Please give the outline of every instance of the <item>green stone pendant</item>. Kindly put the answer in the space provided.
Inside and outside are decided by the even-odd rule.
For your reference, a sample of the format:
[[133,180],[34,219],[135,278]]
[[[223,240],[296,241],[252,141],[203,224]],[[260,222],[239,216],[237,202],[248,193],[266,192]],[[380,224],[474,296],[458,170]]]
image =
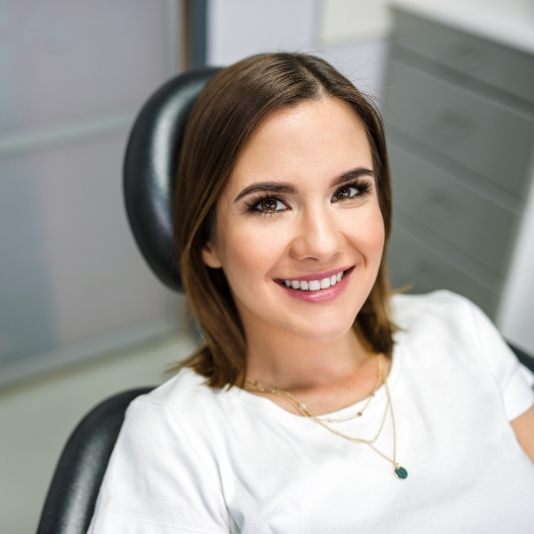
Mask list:
[[400,479],[405,479],[408,477],[408,473],[406,469],[403,467],[399,465],[397,465],[394,470],[395,476]]

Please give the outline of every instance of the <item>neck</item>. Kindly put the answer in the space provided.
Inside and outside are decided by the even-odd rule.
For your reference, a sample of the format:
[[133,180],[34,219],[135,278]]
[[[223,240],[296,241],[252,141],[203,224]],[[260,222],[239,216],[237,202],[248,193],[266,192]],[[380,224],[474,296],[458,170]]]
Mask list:
[[367,351],[352,329],[339,339],[325,341],[305,339],[286,332],[279,332],[276,336],[263,334],[255,328],[253,336],[247,335],[247,378],[259,381],[264,384],[290,390],[307,390],[340,382],[355,374],[369,359],[372,353]]

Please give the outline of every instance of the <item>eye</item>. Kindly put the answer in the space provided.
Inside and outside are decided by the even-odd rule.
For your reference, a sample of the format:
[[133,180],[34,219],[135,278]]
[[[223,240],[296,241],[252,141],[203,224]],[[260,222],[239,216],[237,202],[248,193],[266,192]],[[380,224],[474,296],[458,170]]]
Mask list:
[[334,193],[333,200],[334,202],[350,200],[358,198],[363,196],[370,191],[370,186],[368,182],[360,182],[346,185],[340,188]]
[[281,212],[288,210],[287,209],[286,205],[279,199],[275,197],[264,197],[262,198],[254,198],[247,202],[247,209],[252,212],[263,214],[275,214]]
[[337,190],[334,196],[337,200],[342,200],[356,197],[357,196],[359,192],[357,188],[353,186],[350,186]]

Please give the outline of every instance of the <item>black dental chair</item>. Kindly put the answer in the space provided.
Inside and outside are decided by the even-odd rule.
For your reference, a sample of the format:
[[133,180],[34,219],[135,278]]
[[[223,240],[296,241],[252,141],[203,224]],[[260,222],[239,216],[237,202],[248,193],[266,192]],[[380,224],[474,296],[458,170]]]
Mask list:
[[[171,211],[174,178],[185,124],[192,105],[204,84],[217,69],[207,68],[180,75],[169,81],[150,98],[140,112],[129,137],[124,164],[124,194],[128,218],[137,243],[145,259],[161,282],[173,290],[181,291],[181,282],[176,260],[173,254],[174,246]],[[37,534],[85,534],[90,523],[99,489],[128,405],[137,396],[148,392],[153,388],[148,387],[128,391],[112,396],[95,407],[79,424],[70,437],[61,455],[48,491],[38,528]],[[521,361],[534,371],[534,360],[517,348],[512,348]]]

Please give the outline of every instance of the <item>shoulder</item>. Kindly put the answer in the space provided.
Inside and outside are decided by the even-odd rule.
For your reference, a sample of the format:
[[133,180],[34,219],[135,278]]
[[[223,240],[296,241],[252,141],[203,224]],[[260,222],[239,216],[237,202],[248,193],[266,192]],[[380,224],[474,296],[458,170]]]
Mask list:
[[148,394],[137,397],[129,406],[101,486],[91,532],[227,532],[228,515],[224,502],[217,466],[209,447],[210,442],[201,432],[202,424],[198,429],[191,424],[206,408],[206,398],[209,404],[210,391],[191,370],[185,369]]
[[491,345],[501,352],[509,352],[508,348],[497,329],[483,311],[469,299],[448,290],[438,290],[425,294],[416,295],[398,294],[393,295],[391,303],[393,319],[399,328],[398,337],[413,346],[435,347],[437,345],[444,347],[449,354],[455,354],[459,356],[474,355],[480,355],[487,359],[487,346]]
[[160,420],[168,419],[175,426],[180,427],[194,421],[206,419],[211,412],[218,410],[219,403],[218,399],[222,390],[211,388],[205,384],[205,378],[199,375],[190,368],[183,368],[174,376],[150,392],[136,398],[130,405],[127,412],[127,418],[143,419],[145,417],[150,417],[154,413],[158,413]]
[[[192,479],[206,481],[214,488],[218,488],[217,473],[213,451],[212,435],[207,422],[217,419],[210,409],[213,404],[214,393],[203,382],[203,378],[190,369],[183,369],[173,377],[149,393],[135,398],[128,407],[112,458],[112,468],[121,473],[130,470],[156,479],[166,471],[188,472]],[[131,463],[137,465],[134,470]]]
[[460,328],[465,329],[466,325],[477,308],[471,301],[460,295],[447,290],[438,290],[425,294],[414,295],[404,294],[393,294],[391,304],[393,319],[401,329],[414,332],[437,328],[449,330]]
[[447,290],[438,290],[425,294],[412,295],[404,294],[395,294],[391,300],[392,318],[399,329],[394,336],[396,343],[409,349],[412,358],[420,357],[426,360],[430,358],[437,362],[442,354],[442,365],[455,365],[453,360],[477,357],[481,352],[478,342],[473,318],[474,310],[478,308],[466,298]]
[[206,379],[198,374],[190,368],[185,367],[181,369],[178,373],[153,390],[149,393],[139,398],[144,402],[148,402],[172,409],[176,404],[181,405],[181,404],[199,401],[207,402],[215,396],[217,390],[208,387],[205,383]]
[[441,290],[421,295],[395,294],[391,302],[393,319],[400,328],[396,335],[396,341],[408,351],[413,362],[423,365],[430,360],[440,374],[454,376],[457,383],[461,373],[470,378],[470,383],[480,382],[484,376],[489,377],[492,383],[498,386],[503,398],[507,416],[511,420],[530,406],[533,399],[531,387],[533,380],[532,374],[521,365],[493,323],[481,309],[467,298],[446,290]]

